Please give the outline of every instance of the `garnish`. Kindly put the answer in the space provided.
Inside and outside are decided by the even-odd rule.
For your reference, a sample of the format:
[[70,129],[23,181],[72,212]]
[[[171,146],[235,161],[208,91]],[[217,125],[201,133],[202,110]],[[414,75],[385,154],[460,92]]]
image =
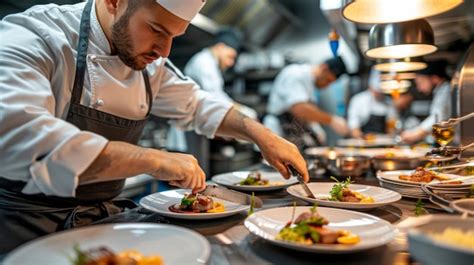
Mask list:
[[346,181],[341,182],[337,179],[335,177],[331,176],[330,178],[335,181],[337,182],[332,188],[330,192],[330,196],[329,200],[334,201],[342,201],[343,199],[343,190],[347,188],[352,183],[350,177],[345,180]]
[[424,208],[424,204],[422,200],[420,199],[418,199],[415,206],[414,213],[416,217],[423,215],[430,213]]

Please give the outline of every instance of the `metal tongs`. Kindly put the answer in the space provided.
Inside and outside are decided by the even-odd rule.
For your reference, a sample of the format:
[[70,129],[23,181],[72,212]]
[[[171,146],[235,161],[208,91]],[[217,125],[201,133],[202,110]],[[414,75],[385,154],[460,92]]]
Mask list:
[[451,118],[446,121],[442,121],[436,124],[434,125],[440,128],[448,128],[453,126],[463,121],[471,118],[474,117],[474,112],[470,112],[472,113],[466,115],[462,117],[456,118]]
[[425,155],[426,158],[431,161],[448,161],[457,158],[459,159],[463,151],[464,151],[472,147],[474,147],[474,143],[472,143],[465,146],[453,147],[455,146],[445,146],[433,149]]
[[302,176],[293,166],[289,165],[288,164],[288,168],[292,176],[295,176],[301,185],[302,185],[303,189],[308,197],[311,198],[316,199],[316,198],[307,185],[304,181],[303,177]]

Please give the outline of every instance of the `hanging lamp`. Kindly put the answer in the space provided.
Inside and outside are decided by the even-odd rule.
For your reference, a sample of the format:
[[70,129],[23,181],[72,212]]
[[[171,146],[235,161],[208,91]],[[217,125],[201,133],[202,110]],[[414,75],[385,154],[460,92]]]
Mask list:
[[358,23],[371,23],[371,24],[400,22],[418,19],[436,15],[452,9],[464,2],[463,0],[355,0],[351,1],[347,1],[342,11],[343,17],[351,21]]
[[377,64],[373,67],[377,70],[383,72],[402,72],[417,71],[423,69],[427,67],[427,64],[424,62],[419,58],[406,58],[402,59],[381,59],[377,60]]
[[368,57],[375,58],[401,58],[421,56],[435,52],[437,48],[434,43],[434,33],[429,23],[423,19],[397,23],[377,24],[372,27],[369,33],[369,48],[365,53]]

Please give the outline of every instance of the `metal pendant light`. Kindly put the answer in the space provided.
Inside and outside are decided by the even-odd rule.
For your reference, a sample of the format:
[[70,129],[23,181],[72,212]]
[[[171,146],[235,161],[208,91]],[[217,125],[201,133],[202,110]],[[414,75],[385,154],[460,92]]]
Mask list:
[[440,14],[456,7],[465,1],[462,0],[353,0],[351,1],[347,1],[342,11],[342,16],[349,20],[358,23],[369,23],[373,24],[380,23],[389,23],[400,22],[418,19]]
[[427,64],[424,62],[419,58],[406,58],[402,59],[382,59],[378,60],[376,65],[373,67],[377,70],[383,72],[400,72],[417,71],[423,69],[427,67]]
[[375,58],[400,58],[421,56],[435,52],[437,48],[434,43],[434,34],[432,29],[428,22],[423,19],[397,23],[381,24],[374,25],[371,29],[369,35],[369,48],[365,53],[368,57]]

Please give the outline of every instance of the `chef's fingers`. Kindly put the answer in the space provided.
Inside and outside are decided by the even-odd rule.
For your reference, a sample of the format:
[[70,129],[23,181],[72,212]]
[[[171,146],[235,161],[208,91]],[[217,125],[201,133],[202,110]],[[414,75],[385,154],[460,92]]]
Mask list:
[[287,167],[282,163],[280,161],[276,161],[276,162],[272,164],[280,173],[285,179],[289,179],[290,177],[290,172],[289,172]]
[[180,181],[176,181],[172,180],[174,181],[169,181],[169,183],[168,184],[172,186],[181,187],[180,183],[178,182]]

